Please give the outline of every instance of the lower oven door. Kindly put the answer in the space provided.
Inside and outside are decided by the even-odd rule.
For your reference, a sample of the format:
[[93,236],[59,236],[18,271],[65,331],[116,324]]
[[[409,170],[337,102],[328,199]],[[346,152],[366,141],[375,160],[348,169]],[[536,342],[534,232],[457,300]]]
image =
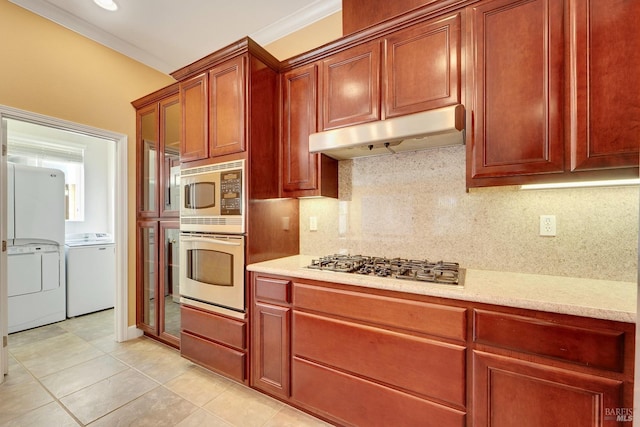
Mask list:
[[244,258],[245,243],[244,236],[232,235],[218,235],[202,233],[182,233],[180,237],[180,293],[186,299],[193,300],[200,307],[202,303],[209,304],[238,312],[245,312],[245,307]]

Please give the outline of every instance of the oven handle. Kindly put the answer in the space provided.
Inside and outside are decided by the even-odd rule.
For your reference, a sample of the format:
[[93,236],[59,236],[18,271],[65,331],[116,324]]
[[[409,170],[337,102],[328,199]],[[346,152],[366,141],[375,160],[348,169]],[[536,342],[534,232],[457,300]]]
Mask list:
[[230,242],[216,239],[212,238],[182,237],[181,240],[183,242],[193,242],[212,243],[230,246],[241,246],[241,243]]

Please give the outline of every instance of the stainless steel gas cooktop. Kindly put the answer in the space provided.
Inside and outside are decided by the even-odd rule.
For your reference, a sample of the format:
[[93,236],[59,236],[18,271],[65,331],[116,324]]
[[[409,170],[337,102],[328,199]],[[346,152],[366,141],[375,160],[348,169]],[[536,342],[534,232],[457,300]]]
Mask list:
[[308,268],[313,269],[394,278],[453,285],[463,285],[464,269],[460,268],[458,263],[441,261],[435,262],[424,260],[415,260],[356,255],[341,255],[337,254],[325,256],[312,260]]

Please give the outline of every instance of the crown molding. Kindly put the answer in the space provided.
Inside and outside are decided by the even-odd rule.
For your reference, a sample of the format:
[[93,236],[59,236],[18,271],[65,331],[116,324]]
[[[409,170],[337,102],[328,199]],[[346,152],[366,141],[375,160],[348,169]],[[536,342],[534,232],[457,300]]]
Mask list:
[[305,27],[326,17],[342,10],[342,0],[318,0],[302,9],[290,15],[279,20],[260,30],[249,35],[255,41],[264,46]]
[[[164,60],[66,11],[44,0],[8,0],[12,3],[103,45],[162,72],[168,74],[184,64],[169,64]],[[308,6],[248,36],[262,45],[265,45],[341,10],[341,0],[318,0]]]
[[38,15],[105,46],[158,70],[167,73],[176,67],[167,63],[163,60],[108,32],[105,31],[96,26],[89,23],[44,0],[8,0],[11,2]]

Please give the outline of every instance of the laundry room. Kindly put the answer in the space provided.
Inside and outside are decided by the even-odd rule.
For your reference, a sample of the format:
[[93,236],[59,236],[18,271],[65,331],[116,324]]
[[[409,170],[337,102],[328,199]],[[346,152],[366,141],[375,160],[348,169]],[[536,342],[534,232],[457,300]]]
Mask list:
[[116,150],[114,141],[17,119],[7,119],[7,212],[8,332],[12,333],[114,307],[115,301],[116,264],[114,232],[115,210],[115,174]]

